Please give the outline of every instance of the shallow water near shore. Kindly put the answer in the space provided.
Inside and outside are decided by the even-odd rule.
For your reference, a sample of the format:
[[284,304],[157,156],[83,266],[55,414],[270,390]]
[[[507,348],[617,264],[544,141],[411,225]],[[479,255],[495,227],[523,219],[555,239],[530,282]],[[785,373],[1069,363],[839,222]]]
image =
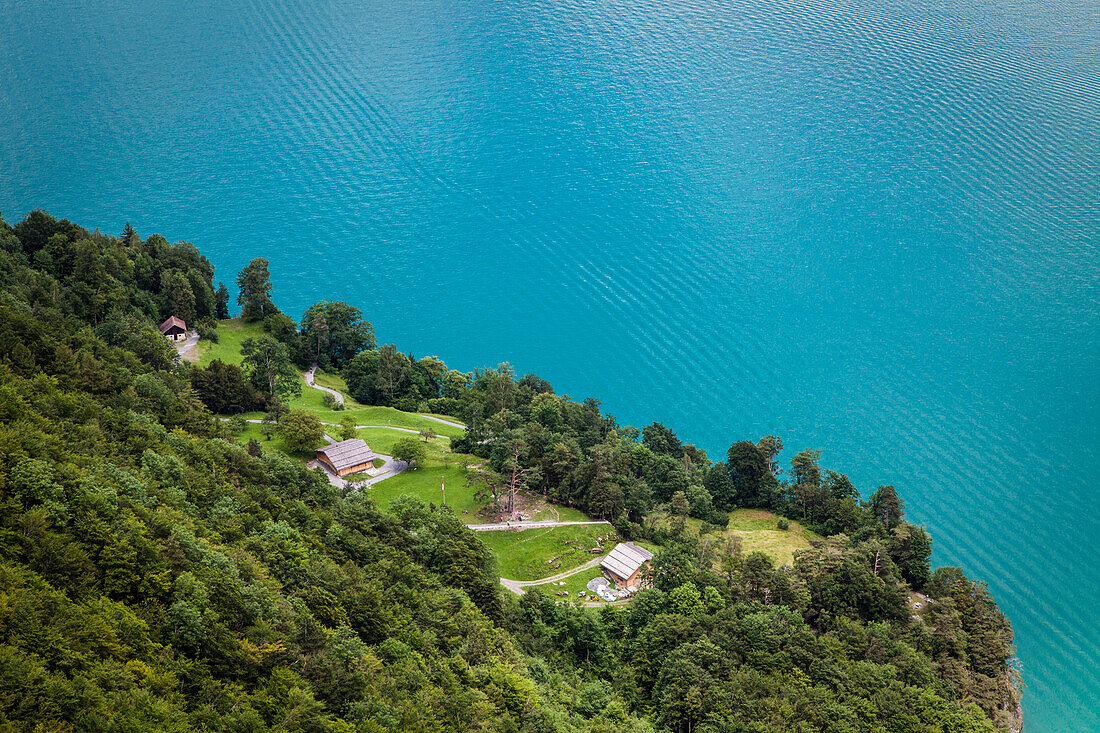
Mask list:
[[296,318],[316,299],[341,298],[361,307],[383,340],[463,369],[509,361],[576,397],[595,396],[624,423],[663,422],[719,459],[731,440],[778,433],[790,449],[824,448],[823,465],[847,472],[866,495],[879,483],[893,483],[935,540],[935,559],[986,581],[1015,626],[1024,682],[1028,731],[1100,731],[1100,565],[1100,486],[1100,14],[1095,3],[952,0],[936,4],[835,2],[584,2],[496,3],[207,0],[172,9],[151,1],[15,2],[0,8],[0,210],[10,223],[34,207],[118,233],[128,220],[142,233],[196,242],[228,285],[252,256],[270,258],[277,304]]

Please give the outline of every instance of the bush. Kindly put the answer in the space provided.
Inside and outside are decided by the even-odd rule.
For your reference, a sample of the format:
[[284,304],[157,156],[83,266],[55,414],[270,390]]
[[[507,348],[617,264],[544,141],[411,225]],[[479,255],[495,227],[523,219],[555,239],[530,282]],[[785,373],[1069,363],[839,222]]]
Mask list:
[[394,401],[392,406],[397,409],[406,412],[414,413],[418,411],[419,401],[413,397],[404,397]]
[[434,414],[445,415],[459,415],[464,404],[459,400],[445,397],[428,400],[427,405],[428,409],[426,411]]
[[199,336],[200,340],[210,341],[212,343],[219,343],[219,335],[217,330],[203,323],[200,323],[196,325],[195,329]]
[[777,522],[778,529],[785,531],[789,529],[789,521],[785,518],[780,518]]

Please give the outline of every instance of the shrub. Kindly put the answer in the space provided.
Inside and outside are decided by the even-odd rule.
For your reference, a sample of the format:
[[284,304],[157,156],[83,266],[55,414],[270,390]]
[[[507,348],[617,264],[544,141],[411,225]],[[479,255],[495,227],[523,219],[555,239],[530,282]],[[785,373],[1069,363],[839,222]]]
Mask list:
[[789,521],[785,518],[780,518],[777,522],[778,529],[785,531],[789,529]]
[[219,335],[217,330],[203,323],[197,324],[195,329],[199,336],[200,340],[206,340],[215,343],[219,343]]

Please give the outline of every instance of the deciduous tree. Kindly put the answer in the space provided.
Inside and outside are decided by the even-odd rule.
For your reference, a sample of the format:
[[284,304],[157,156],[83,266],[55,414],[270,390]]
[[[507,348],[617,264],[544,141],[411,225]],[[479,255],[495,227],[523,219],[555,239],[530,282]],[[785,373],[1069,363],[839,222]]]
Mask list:
[[410,465],[422,462],[426,454],[425,446],[418,439],[411,437],[399,439],[394,445],[392,452],[394,458],[404,461]]
[[305,452],[314,450],[323,442],[324,436],[323,429],[317,416],[304,410],[290,410],[281,422],[279,429],[285,448],[290,452]]
[[247,321],[254,321],[261,320],[277,311],[270,297],[272,287],[269,270],[269,261],[264,258],[255,258],[239,273],[237,281],[239,292],[237,303],[242,306],[241,317]]
[[246,339],[242,344],[242,365],[251,377],[254,385],[266,392],[268,396],[282,399],[299,396],[301,392],[301,379],[284,345],[266,334]]

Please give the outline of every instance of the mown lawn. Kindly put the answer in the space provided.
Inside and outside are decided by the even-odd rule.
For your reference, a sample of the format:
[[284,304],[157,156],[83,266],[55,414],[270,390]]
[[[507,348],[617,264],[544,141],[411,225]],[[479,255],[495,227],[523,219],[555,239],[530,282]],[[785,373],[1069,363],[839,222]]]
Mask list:
[[[398,430],[386,428],[366,428],[357,430],[357,436],[365,441],[374,451],[388,455],[392,455],[393,446],[399,440],[406,438],[412,438],[421,441],[417,435]],[[426,461],[431,462],[437,462],[452,459],[457,455],[449,452],[449,439],[444,437],[437,437],[426,443],[422,442],[426,449]],[[338,438],[338,428],[330,428],[329,433],[332,437]]]
[[[573,569],[599,556],[585,551],[598,547],[602,548],[601,555],[609,551],[618,541],[614,528],[608,525],[577,525],[572,526],[511,531],[480,532],[479,536],[498,558],[500,574],[504,577],[517,580],[536,580]],[[596,539],[604,539],[601,544]]]
[[[587,590],[587,582],[602,575],[600,568],[596,567],[575,574],[561,581],[533,586],[529,586],[525,590],[537,589],[555,600],[566,600],[575,601],[582,600],[577,594],[582,590]],[[588,591],[586,600],[600,601],[599,597]],[[556,594],[563,591],[567,592],[568,596],[557,596]]]
[[[337,412],[327,411],[328,416],[335,416],[335,419],[321,418],[326,421],[337,422],[345,415],[353,415],[357,425],[404,427],[419,430],[432,429],[436,434],[451,437],[456,437],[464,433],[464,429],[446,425],[424,417],[415,413],[403,412],[392,407],[374,406],[369,406]],[[309,390],[317,394],[322,394],[316,390]]]
[[[467,461],[473,462],[479,459],[459,454],[451,454],[454,460],[444,463],[431,462],[426,466],[405,472],[379,482],[362,490],[375,500],[380,509],[386,510],[395,498],[406,495],[412,495],[424,502],[439,505],[441,501],[441,480],[446,481],[446,503],[467,523],[477,522],[475,514],[481,505],[474,499],[473,491],[464,485]],[[464,510],[469,514],[462,516]]]

